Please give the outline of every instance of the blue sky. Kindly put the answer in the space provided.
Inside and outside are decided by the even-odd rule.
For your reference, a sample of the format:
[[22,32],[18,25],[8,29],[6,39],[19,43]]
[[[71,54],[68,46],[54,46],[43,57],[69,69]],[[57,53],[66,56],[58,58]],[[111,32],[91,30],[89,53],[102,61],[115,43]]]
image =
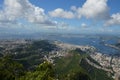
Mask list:
[[2,34],[7,33],[7,34],[11,33],[16,34],[28,33],[43,32],[49,32],[72,33],[87,33],[87,34],[91,33],[96,34],[96,33],[100,33],[109,34],[107,33],[115,34],[119,34],[120,32],[120,4],[119,6],[120,0],[0,0],[0,30]]

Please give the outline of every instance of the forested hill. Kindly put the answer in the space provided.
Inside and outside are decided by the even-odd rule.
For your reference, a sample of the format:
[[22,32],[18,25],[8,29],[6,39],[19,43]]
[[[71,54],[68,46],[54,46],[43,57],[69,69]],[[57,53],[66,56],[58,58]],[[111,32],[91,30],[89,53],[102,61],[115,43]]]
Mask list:
[[[88,60],[95,64],[99,66],[101,66],[101,65],[89,56],[89,54],[77,48],[78,49],[68,50],[62,50],[61,52],[61,48],[56,45],[52,42],[50,42],[46,40],[42,40],[38,41],[34,41],[26,44],[20,44],[13,48],[8,48],[8,50],[4,49],[7,48],[4,46],[0,48],[2,48],[0,55],[0,79],[3,80],[113,80],[112,78],[112,74],[105,71],[101,69],[99,69],[92,65],[86,60]],[[61,53],[65,52],[67,53],[63,55],[59,55],[56,51]],[[5,51],[7,52],[4,54],[1,52],[6,52]],[[12,45],[14,44],[11,44],[8,46]],[[8,52],[10,53],[7,53]],[[56,55],[58,56],[55,56]]]

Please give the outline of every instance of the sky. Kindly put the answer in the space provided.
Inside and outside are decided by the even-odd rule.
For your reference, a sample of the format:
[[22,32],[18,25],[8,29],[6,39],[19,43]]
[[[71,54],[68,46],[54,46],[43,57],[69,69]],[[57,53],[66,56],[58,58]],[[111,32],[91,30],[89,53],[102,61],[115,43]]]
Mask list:
[[62,33],[82,33],[91,34],[89,33],[95,34],[99,33],[110,34],[120,34],[120,4],[119,6],[120,0],[0,0],[0,33],[1,35],[8,34],[23,34],[36,33],[43,32]]

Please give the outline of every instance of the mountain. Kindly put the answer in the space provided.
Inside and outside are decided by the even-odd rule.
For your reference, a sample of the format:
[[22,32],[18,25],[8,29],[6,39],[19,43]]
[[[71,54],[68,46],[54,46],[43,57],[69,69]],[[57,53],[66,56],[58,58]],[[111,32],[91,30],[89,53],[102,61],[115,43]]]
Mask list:
[[[0,78],[3,78],[3,80],[45,80],[57,80],[55,79],[62,80],[115,80],[112,78],[113,74],[100,68],[102,65],[91,57],[90,54],[96,50],[92,47],[86,46],[81,46],[68,44],[55,41],[56,42],[44,40],[35,41],[29,40],[24,40],[22,41],[4,41],[0,43],[2,46],[1,45],[0,55],[1,53],[0,62],[0,69],[1,71]],[[19,70],[21,73],[21,69],[22,71],[23,72],[18,75],[15,75],[14,72],[18,72],[19,74]],[[16,65],[21,65],[21,67],[16,69]],[[7,68],[5,64],[3,66],[3,63],[4,63],[8,64]],[[4,71],[6,71],[6,70],[10,71],[5,74]],[[7,78],[3,76],[3,73],[6,77],[8,75],[7,79],[4,78]],[[12,70],[13,74],[9,74]],[[4,56],[8,56],[9,54],[9,58]],[[14,65],[15,65],[15,66],[11,66]],[[10,77],[11,76],[13,77]]]

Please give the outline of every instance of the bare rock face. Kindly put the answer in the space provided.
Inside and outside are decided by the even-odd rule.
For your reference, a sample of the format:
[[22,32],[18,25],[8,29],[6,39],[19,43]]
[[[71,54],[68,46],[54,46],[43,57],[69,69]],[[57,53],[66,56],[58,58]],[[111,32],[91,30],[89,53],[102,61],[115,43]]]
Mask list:
[[115,76],[115,80],[120,80],[120,73],[117,73]]

